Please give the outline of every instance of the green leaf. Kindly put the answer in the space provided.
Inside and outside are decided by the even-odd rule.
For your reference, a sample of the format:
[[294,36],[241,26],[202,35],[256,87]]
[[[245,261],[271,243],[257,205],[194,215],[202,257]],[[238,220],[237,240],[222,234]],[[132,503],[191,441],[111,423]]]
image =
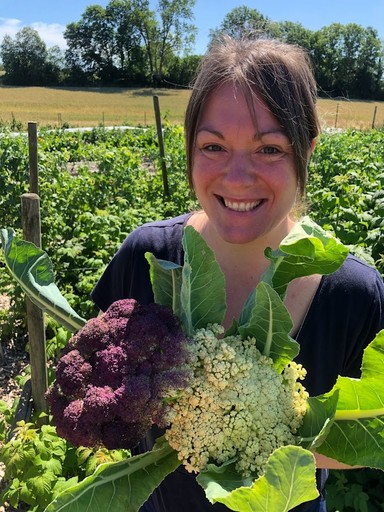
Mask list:
[[150,276],[156,302],[172,308],[175,315],[179,317],[186,333],[190,336],[194,330],[205,326],[210,323],[222,323],[226,308],[225,286],[224,277],[212,251],[201,236],[193,227],[187,226],[184,230],[183,237],[184,263],[182,267],[172,262],[156,259],[154,255],[146,252],[145,256],[150,266]]
[[274,511],[285,512],[301,504],[314,499],[319,495],[316,487],[315,468],[314,456],[308,451],[296,446],[286,446],[278,449],[273,452],[266,465],[265,474],[249,485],[241,485],[241,479],[235,477],[233,465],[218,468],[212,465],[198,476],[198,480],[205,490],[207,497],[211,503],[221,502],[231,510],[242,512],[269,512]]
[[145,502],[155,489],[167,475],[175,470],[180,464],[176,453],[163,438],[158,439],[153,450],[118,462],[102,464],[96,469],[95,473],[71,488],[67,489],[48,505],[44,512],[78,512],[82,510],[92,510],[92,512],[136,512]]
[[30,490],[31,494],[37,497],[41,497],[45,496],[49,494],[56,479],[56,476],[52,473],[48,471],[41,473],[41,472],[37,475],[26,480],[26,484],[28,489]]
[[284,304],[278,294],[273,290],[269,284],[260,281],[253,293],[252,292],[245,304],[240,316],[238,330],[243,338],[252,337],[256,338],[256,344],[261,353],[272,358],[278,371],[282,371],[283,367],[295,358],[299,352],[299,344],[289,336],[292,326],[292,320]]
[[225,283],[224,276],[217,262],[214,254],[200,234],[192,226],[188,226],[184,229],[183,246],[185,254],[182,278],[181,295],[182,315],[181,320],[186,328],[186,332],[190,334],[196,329],[204,327],[210,323],[222,323],[226,309],[226,304]]
[[328,274],[332,273],[338,269],[344,261],[348,253],[348,249],[333,236],[326,232],[316,224],[308,217],[304,217],[301,221],[296,224],[289,234],[280,244],[279,249],[274,250],[267,248],[265,252],[266,257],[270,259],[271,263],[269,267],[262,277],[262,281],[269,283],[278,293],[282,297],[284,297],[289,282],[297,278],[314,274]]
[[302,424],[297,433],[298,444],[308,450],[315,451],[317,447],[321,445],[325,438],[328,434],[333,422],[337,407],[338,396],[339,396],[338,390],[335,390],[326,396],[318,397],[309,397],[307,403],[307,411]]
[[6,263],[12,275],[20,285],[31,301],[46,312],[70,331],[77,331],[87,322],[79,316],[71,307],[54,283],[54,274],[52,264],[46,252],[29,242],[17,239],[14,230],[10,228],[1,230],[1,240]]
[[158,259],[151,253],[147,252],[145,256],[150,266],[150,276],[155,302],[162,305],[170,307],[176,316],[179,316],[180,312],[180,295],[181,283],[182,267],[172,262]]
[[384,371],[384,331],[382,329],[364,351],[361,379],[356,379],[344,377],[339,377],[333,389],[338,391],[339,396],[335,418],[328,435],[318,449],[320,453],[350,465],[357,465],[384,470]]

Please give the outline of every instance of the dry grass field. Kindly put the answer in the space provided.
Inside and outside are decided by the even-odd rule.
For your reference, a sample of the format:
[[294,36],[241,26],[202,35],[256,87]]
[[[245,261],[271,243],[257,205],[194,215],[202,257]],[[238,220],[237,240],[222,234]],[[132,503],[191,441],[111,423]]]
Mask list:
[[[153,102],[153,95],[158,95],[162,116],[166,116],[173,123],[182,123],[186,105],[190,92],[186,90],[174,89],[163,89],[79,88],[12,87],[0,86],[0,123],[8,125],[13,121],[22,122],[25,127],[30,120],[36,122],[41,126],[59,127],[64,124],[72,127],[134,125],[153,125],[155,121]],[[384,102],[370,102],[320,99],[318,103],[319,112],[324,128],[349,128],[370,129],[375,115],[375,127],[384,126]]]

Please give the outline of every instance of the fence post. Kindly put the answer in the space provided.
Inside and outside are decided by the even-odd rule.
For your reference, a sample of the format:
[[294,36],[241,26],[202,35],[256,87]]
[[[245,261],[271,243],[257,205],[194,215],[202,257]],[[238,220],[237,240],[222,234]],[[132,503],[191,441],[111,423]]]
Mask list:
[[335,123],[334,127],[337,128],[338,121],[339,109],[339,103],[337,103],[336,112]]
[[[45,399],[45,394],[47,387],[46,343],[43,311],[37,306],[27,297],[26,299],[27,321],[31,370],[32,397],[36,413],[48,412],[48,408]],[[22,223],[24,239],[33,243],[41,248],[40,206],[39,196],[34,193],[26,193],[21,196]]]
[[28,131],[29,153],[29,185],[30,183],[29,191],[35,194],[39,194],[38,185],[38,162],[37,139],[37,122],[28,122]]
[[377,112],[377,107],[378,109],[377,104],[374,109],[374,111],[372,123],[372,129],[376,128],[375,127],[375,124]]
[[153,98],[155,114],[156,123],[158,139],[162,171],[163,183],[163,187],[165,196],[168,197],[169,193],[168,181],[166,165],[165,160],[165,155],[163,139],[160,111],[159,102],[158,96],[154,95]]
[[[44,412],[48,413],[48,408],[45,398],[45,394],[48,384],[47,372],[46,345],[44,318],[42,309],[37,306],[27,297],[26,302],[28,335],[30,350],[31,378],[32,396],[34,407],[37,414]],[[21,207],[23,238],[41,248],[41,230],[40,207],[38,176],[37,122],[28,122],[28,129],[29,155],[29,184],[30,192],[21,196]]]

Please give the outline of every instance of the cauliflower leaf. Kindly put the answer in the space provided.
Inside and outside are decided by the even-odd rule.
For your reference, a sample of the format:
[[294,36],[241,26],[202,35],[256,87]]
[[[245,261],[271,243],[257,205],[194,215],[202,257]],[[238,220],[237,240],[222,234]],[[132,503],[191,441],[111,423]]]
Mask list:
[[211,503],[221,502],[231,510],[242,512],[268,512],[272,510],[286,512],[306,501],[315,499],[318,495],[315,478],[315,462],[312,454],[302,448],[294,446],[284,446],[274,451],[266,466],[265,474],[251,484],[239,481],[232,464],[219,467],[210,464],[206,470],[201,472],[197,478],[199,482],[205,489],[206,495]]
[[15,231],[10,228],[5,229],[1,229],[1,240],[6,264],[10,272],[33,303],[45,311],[67,329],[73,332],[81,328],[87,322],[75,312],[61,293],[54,282],[54,275],[52,263],[46,252],[39,248],[31,242],[20,240],[15,237]]

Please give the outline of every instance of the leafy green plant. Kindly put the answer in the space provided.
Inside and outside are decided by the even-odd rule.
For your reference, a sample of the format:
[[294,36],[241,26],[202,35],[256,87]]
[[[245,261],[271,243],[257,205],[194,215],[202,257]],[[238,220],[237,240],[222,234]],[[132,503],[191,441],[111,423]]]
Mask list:
[[327,507],[330,512],[379,512],[384,510],[383,496],[384,490],[382,472],[377,470],[364,468],[358,470],[345,472],[341,471],[331,471],[327,485]]
[[[208,500],[221,502],[233,510],[243,510],[245,503],[252,503],[254,510],[289,509],[316,496],[313,450],[350,464],[384,469],[384,449],[381,436],[384,395],[381,378],[383,361],[384,330],[375,339],[364,352],[361,380],[340,377],[332,391],[323,396],[310,398],[304,422],[298,433],[301,446],[287,445],[274,451],[265,467],[265,474],[253,481],[239,477],[232,460],[220,466],[210,465],[199,474],[198,481],[205,489]],[[305,218],[282,243],[278,250],[266,252],[272,263],[254,292],[250,296],[237,320],[229,331],[255,336],[261,352],[269,354],[277,368],[293,358],[298,350],[297,344],[289,338],[291,324],[284,319],[282,299],[288,282],[294,277],[332,271],[340,265],[346,255],[346,248]],[[128,501],[136,510],[166,475],[180,464],[177,455],[163,439],[159,439],[157,445],[152,451],[112,464],[98,466],[94,474],[60,494],[47,508],[47,512],[93,507],[109,511],[111,506],[119,510],[127,506]],[[202,307],[206,295],[200,282],[205,282],[207,273],[215,272],[216,265],[208,247],[200,247],[204,242],[192,228],[186,228],[184,242],[185,262],[183,267],[159,261],[148,255],[156,302],[171,306],[181,319],[187,333],[193,333],[204,315],[208,322],[220,323],[225,305],[220,289],[213,292],[217,300],[208,300],[210,308]],[[25,259],[20,249],[17,253],[7,250],[7,265],[31,277],[34,258],[32,253]],[[57,310],[54,297],[52,303],[44,299],[44,307],[55,315]],[[12,261],[20,255],[26,268],[22,270]],[[9,233],[2,229],[2,235],[9,237],[5,247],[12,247],[13,240]],[[32,278],[28,284],[22,281],[26,290],[35,284]],[[126,493],[127,477],[130,483],[131,493]],[[279,477],[280,487],[270,484]]]
[[[38,142],[43,245],[58,272],[56,282],[65,297],[81,317],[88,318],[97,312],[88,295],[98,276],[128,233],[144,222],[177,214],[196,208],[196,202],[190,192],[185,173],[186,166],[182,128],[165,124],[166,159],[171,195],[168,199],[163,197],[160,166],[155,130],[107,130],[99,128],[83,132],[68,132],[64,130],[40,130]],[[322,135],[318,143],[309,169],[308,202],[311,216],[317,223],[333,232],[354,252],[376,265],[384,276],[383,200],[384,180],[384,130],[350,131]],[[0,141],[0,189],[2,193],[0,204],[0,216],[4,226],[13,226],[20,234],[20,195],[28,190],[28,142],[25,134],[11,135],[9,129],[3,126]],[[11,283],[2,254],[0,260],[0,290],[6,290],[11,300],[11,309],[0,315],[0,331],[3,342],[25,333],[25,314],[24,297],[20,288]],[[359,481],[355,489],[369,495],[368,510],[380,503],[368,479]],[[48,341],[53,337],[51,357],[55,358],[61,345],[59,329],[47,324]],[[345,493],[355,483],[354,472],[343,473]],[[3,415],[6,420],[12,412],[5,407]]]
[[19,421],[12,434],[12,439],[3,444],[0,454],[0,462],[5,463],[5,472],[4,477],[8,484],[6,488],[0,495],[0,504],[7,502],[16,509],[22,504],[28,505],[30,510],[36,512],[42,512],[55,497],[66,489],[71,487],[94,471],[95,467],[102,463],[115,462],[121,460],[129,455],[127,451],[119,450],[110,451],[104,450],[93,450],[85,448],[77,448],[58,436],[54,427],[50,425],[44,425],[39,428],[32,422]]

